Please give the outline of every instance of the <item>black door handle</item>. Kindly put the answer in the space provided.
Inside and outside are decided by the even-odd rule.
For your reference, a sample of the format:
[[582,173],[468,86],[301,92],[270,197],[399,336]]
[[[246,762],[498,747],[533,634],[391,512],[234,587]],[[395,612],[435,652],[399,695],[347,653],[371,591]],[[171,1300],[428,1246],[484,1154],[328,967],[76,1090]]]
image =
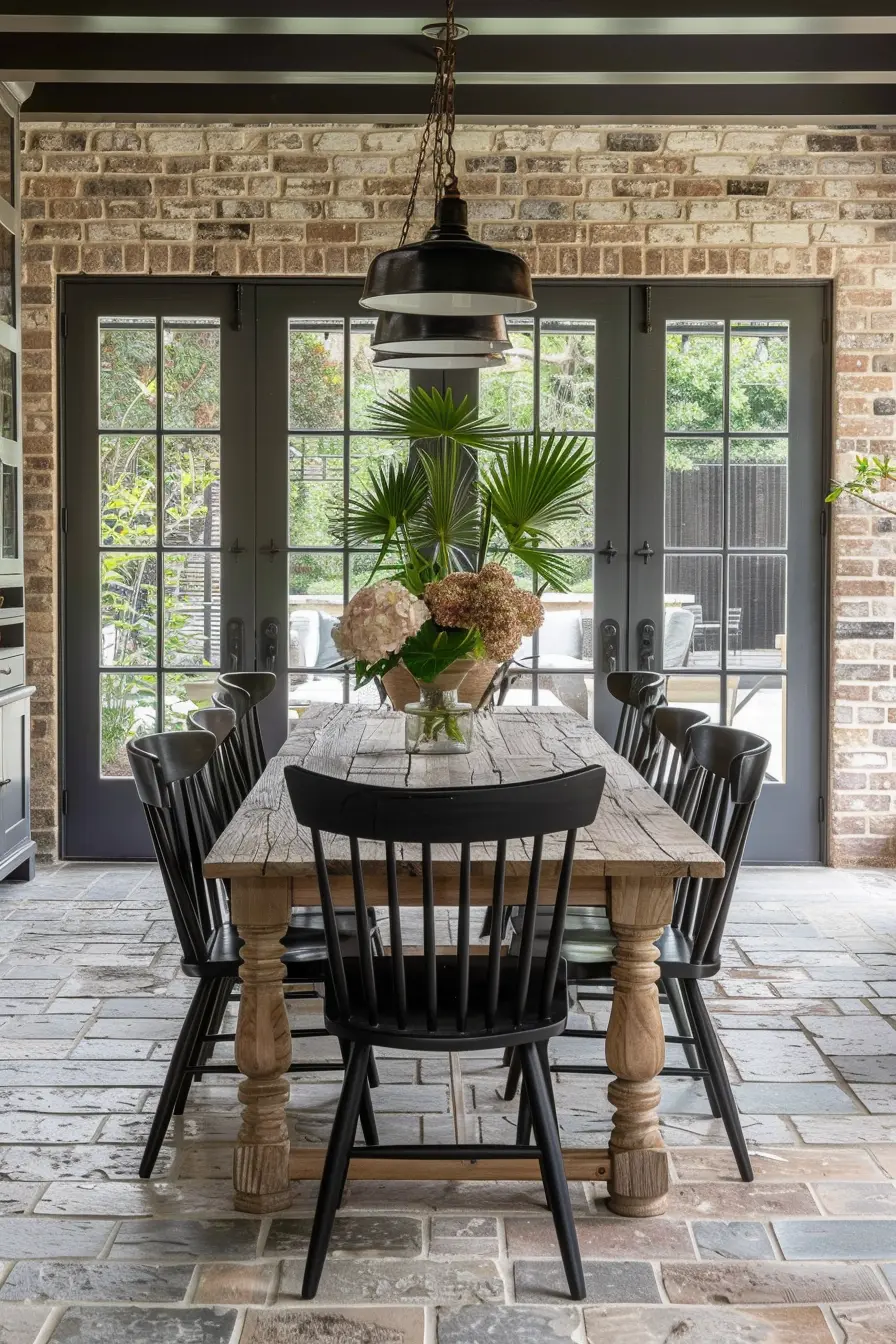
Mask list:
[[606,619],[601,622],[600,629],[602,670],[606,675],[615,672],[618,666],[619,646],[619,625],[615,620]]
[[265,670],[272,672],[276,670],[280,630],[280,622],[275,618],[271,618],[263,623],[262,632],[262,658]]
[[226,630],[226,641],[227,655],[230,665],[230,671],[240,671],[243,667],[244,639],[244,624],[241,618],[231,618],[227,621]]
[[651,671],[654,669],[655,655],[656,625],[651,619],[642,619],[638,624],[637,630],[638,648],[637,666],[639,670]]

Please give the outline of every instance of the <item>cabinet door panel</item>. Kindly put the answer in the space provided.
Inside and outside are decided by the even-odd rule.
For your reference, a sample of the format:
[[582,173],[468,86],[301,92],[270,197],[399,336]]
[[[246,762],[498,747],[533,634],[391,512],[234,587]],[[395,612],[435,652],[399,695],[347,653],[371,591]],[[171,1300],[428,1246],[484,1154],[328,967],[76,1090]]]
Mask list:
[[0,793],[0,820],[2,824],[2,849],[5,854],[28,838],[29,826],[29,700],[25,698],[3,706],[0,724],[0,757],[2,761],[2,778],[5,782]]

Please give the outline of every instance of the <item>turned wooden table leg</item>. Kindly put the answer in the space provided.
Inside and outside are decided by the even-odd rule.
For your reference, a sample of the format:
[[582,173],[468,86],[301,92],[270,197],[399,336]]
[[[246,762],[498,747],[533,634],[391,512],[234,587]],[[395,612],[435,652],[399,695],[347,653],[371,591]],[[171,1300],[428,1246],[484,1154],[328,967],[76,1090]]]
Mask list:
[[606,1041],[606,1062],[616,1077],[609,1085],[608,1096],[615,1109],[611,1139],[612,1176],[608,1185],[610,1210],[619,1214],[637,1217],[655,1216],[665,1211],[668,1187],[668,1161],[659,1128],[657,1109],[660,1097],[659,1075],[665,1060],[664,1031],[659,1007],[656,939],[671,917],[673,894],[672,880],[653,877],[612,879],[612,927],[617,939],[614,993]]
[[232,883],[231,901],[232,917],[244,942],[240,972],[242,986],[235,1045],[236,1064],[245,1077],[239,1084],[239,1097],[244,1110],[233,1158],[234,1208],[262,1215],[287,1208],[291,1202],[289,1175],[290,1144],[286,1115],[290,1088],[287,1074],[291,1060],[291,1038],[283,990],[282,939],[287,931],[291,905],[289,881],[283,879],[236,878]]

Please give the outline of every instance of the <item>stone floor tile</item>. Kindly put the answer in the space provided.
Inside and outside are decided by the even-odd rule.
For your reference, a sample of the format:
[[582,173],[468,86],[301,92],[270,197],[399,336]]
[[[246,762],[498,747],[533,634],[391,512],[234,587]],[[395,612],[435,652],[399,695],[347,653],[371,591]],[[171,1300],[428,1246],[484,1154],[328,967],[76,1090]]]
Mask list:
[[[828,1179],[855,1180],[873,1180],[879,1177],[879,1171],[869,1154],[858,1149],[820,1148],[785,1149],[751,1154],[756,1180],[809,1181]],[[714,1180],[721,1176],[736,1181],[740,1179],[730,1150],[707,1149],[699,1150],[673,1150],[673,1163],[679,1178],[685,1181]]]
[[734,1168],[734,1179],[727,1181],[702,1181],[674,1183],[670,1186],[668,1207],[669,1215],[688,1217],[719,1218],[737,1217],[764,1218],[779,1216],[815,1215],[818,1210],[808,1186],[800,1183],[755,1181],[749,1184],[740,1181]]
[[[78,1144],[73,1146],[57,1145],[19,1145],[0,1147],[0,1179],[58,1179],[102,1177],[108,1179],[136,1177],[143,1150],[141,1146],[126,1146]],[[163,1177],[174,1162],[175,1154],[172,1149],[162,1148],[154,1171]]]
[[260,1228],[258,1220],[233,1219],[209,1220],[154,1220],[122,1222],[109,1253],[112,1260],[180,1260],[185,1259],[246,1260],[255,1258]]
[[[637,1261],[587,1261],[583,1262],[587,1302],[658,1303],[661,1299],[654,1272],[650,1264]],[[514,1265],[515,1296],[518,1302],[555,1302],[569,1297],[568,1284],[559,1258],[550,1260],[517,1260]]]
[[830,1058],[833,1065],[848,1083],[858,1082],[865,1083],[896,1083],[896,1056],[890,1055],[842,1055],[834,1053]]
[[[669,1115],[660,1117],[660,1128],[664,1141],[668,1147],[684,1145],[699,1146],[728,1143],[727,1136],[722,1120],[695,1116],[680,1116]],[[749,1148],[775,1146],[797,1142],[797,1136],[790,1123],[789,1119],[778,1115],[751,1115],[740,1113],[741,1126]]]
[[231,1180],[192,1181],[116,1181],[58,1181],[51,1183],[36,1207],[36,1212],[43,1214],[106,1216],[117,1218],[189,1216],[233,1215],[233,1192]]
[[42,1183],[8,1182],[0,1182],[0,1217],[28,1212],[36,1202],[44,1187]]
[[[374,1181],[356,1182],[348,1181],[342,1207],[343,1211],[367,1209],[387,1209],[391,1211],[426,1211],[436,1213],[457,1213],[544,1212],[546,1207],[543,1189],[537,1182],[490,1182]],[[569,1187],[574,1212],[587,1212],[588,1206],[582,1182],[573,1182]]]
[[469,1215],[453,1216],[438,1216],[431,1219],[429,1246],[431,1255],[443,1255],[492,1256],[497,1254],[499,1248],[497,1219],[489,1216]]
[[828,1055],[846,1056],[887,1055],[896,1056],[896,1028],[888,1022],[879,1018],[862,1019],[804,1015],[799,1018],[802,1025],[812,1034],[819,1049]]
[[236,1320],[236,1311],[218,1308],[192,1308],[172,1309],[129,1307],[69,1307],[51,1335],[52,1344],[93,1344],[104,1338],[119,1344],[169,1344],[229,1344]]
[[896,1219],[847,1219],[825,1218],[810,1221],[802,1220],[785,1220],[773,1222],[772,1226],[785,1259],[794,1260],[896,1261]]
[[852,1090],[866,1108],[873,1114],[891,1115],[896,1113],[896,1084],[874,1084],[856,1083],[852,1085]]
[[885,1263],[881,1265],[881,1271],[893,1291],[896,1292],[896,1267],[891,1263]]
[[491,1344],[558,1344],[578,1338],[577,1332],[581,1327],[581,1312],[576,1308],[559,1306],[549,1308],[493,1305],[486,1307],[462,1307],[441,1309],[438,1314],[437,1333],[438,1344],[468,1344],[476,1340],[487,1340]]
[[760,1222],[715,1220],[692,1222],[691,1227],[700,1260],[775,1260],[775,1252],[766,1228]]
[[81,1145],[87,1142],[95,1135],[101,1120],[97,1115],[36,1115],[26,1112],[13,1113],[4,1111],[0,1116],[0,1144],[12,1144],[29,1142],[77,1144]]
[[[330,1256],[325,1265],[316,1301],[320,1303],[357,1304],[390,1301],[440,1305],[468,1303],[502,1303],[506,1300],[504,1282],[496,1264],[490,1260],[433,1260],[341,1259]],[[289,1302],[300,1298],[304,1260],[287,1260],[282,1263],[278,1302]]]
[[812,1303],[847,1301],[878,1301],[886,1299],[886,1292],[873,1271],[865,1266],[840,1265],[828,1262],[815,1265],[729,1262],[725,1264],[670,1264],[663,1267],[663,1280],[670,1302],[715,1305],[763,1303],[771,1304]]
[[283,1309],[249,1312],[238,1344],[424,1344],[425,1320],[423,1307],[369,1306],[365,1307]]
[[37,1259],[64,1257],[90,1258],[99,1255],[116,1225],[111,1221],[68,1219],[27,1215],[0,1219],[0,1260]]
[[891,1344],[896,1337],[896,1305],[883,1305],[879,1306],[866,1306],[834,1307],[833,1312],[834,1317],[844,1334],[843,1344]]
[[129,1113],[138,1111],[146,1098],[146,1089],[131,1087],[96,1088],[90,1087],[35,1087],[14,1086],[0,1088],[0,1112],[26,1112],[46,1114],[92,1113],[96,1114]]
[[759,1031],[747,1033],[722,1029],[718,1034],[725,1049],[731,1057],[743,1081],[776,1081],[786,1077],[793,1082],[828,1081],[833,1077],[831,1070],[817,1048],[803,1036],[792,1032]]
[[896,1143],[886,1145],[873,1145],[870,1149],[871,1154],[887,1176],[896,1178]]
[[[671,1258],[694,1259],[694,1249],[685,1224],[664,1219],[579,1218],[575,1220],[582,1258],[631,1260]],[[559,1249],[552,1219],[548,1216],[527,1218],[505,1217],[505,1233],[509,1255],[523,1257],[558,1257]]]
[[265,1303],[278,1275],[278,1265],[271,1263],[254,1263],[249,1264],[229,1263],[200,1264],[197,1284],[192,1298],[193,1304],[212,1305],[261,1305]]
[[875,1216],[896,1218],[896,1185],[886,1182],[829,1182],[820,1182],[812,1187],[816,1198],[826,1214],[843,1217]]
[[58,1014],[50,1016],[19,1016],[9,1019],[0,1030],[0,1039],[15,1038],[22,1040],[57,1039],[71,1039],[78,1035],[89,1020],[89,1015],[75,1014]]
[[858,1113],[860,1109],[851,1094],[835,1083],[745,1082],[734,1085],[733,1089],[739,1110],[745,1115],[846,1114]]
[[192,1278],[193,1268],[192,1264],[163,1266],[118,1264],[106,1261],[83,1263],[69,1260],[57,1261],[41,1261],[29,1260],[16,1264],[0,1289],[0,1300],[139,1302],[177,1303],[182,1301]]
[[10,1303],[5,1305],[0,1317],[0,1344],[32,1344],[42,1328],[50,1313],[49,1307],[45,1306],[14,1304]]
[[[423,1226],[421,1219],[398,1215],[376,1216],[355,1216],[348,1214],[338,1214],[335,1222],[328,1252],[385,1257],[414,1257],[421,1254]],[[274,1218],[262,1254],[267,1258],[286,1258],[304,1255],[307,1251],[312,1222],[310,1218]]]
[[821,1310],[816,1306],[787,1308],[643,1307],[586,1307],[584,1314],[587,1344],[676,1344],[759,1344],[831,1344],[832,1336]]

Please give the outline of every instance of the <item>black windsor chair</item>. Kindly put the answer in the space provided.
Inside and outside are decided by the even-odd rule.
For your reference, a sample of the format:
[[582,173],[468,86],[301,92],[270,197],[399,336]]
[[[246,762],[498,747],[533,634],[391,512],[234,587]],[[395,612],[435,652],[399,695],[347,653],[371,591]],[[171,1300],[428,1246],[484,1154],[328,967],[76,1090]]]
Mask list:
[[645,737],[645,715],[649,709],[663,703],[666,680],[663,674],[647,671],[620,671],[608,673],[606,681],[607,691],[622,705],[613,750],[636,765],[644,749]]
[[221,673],[217,680],[218,689],[213,696],[213,703],[217,706],[224,705],[234,710],[237,716],[237,740],[241,746],[249,787],[253,786],[261,776],[267,762],[260,727],[257,708],[276,688],[277,678],[275,673],[266,671]]
[[[203,876],[203,861],[226,822],[218,807],[208,768],[219,746],[215,734],[198,728],[183,732],[170,732],[138,738],[126,744],[130,765],[146,818],[181,947],[183,972],[199,982],[177,1039],[140,1167],[140,1177],[150,1177],[172,1116],[184,1111],[191,1083],[205,1074],[238,1074],[237,1065],[209,1063],[215,1044],[234,1041],[234,1034],[221,1034],[219,1029],[228,1003],[238,985],[241,941],[229,917],[229,895],[226,882]],[[327,969],[327,952],[322,930],[312,939],[305,929],[287,931],[283,953],[287,983],[322,983]],[[367,1142],[376,1142],[375,1123],[366,1085],[362,1097],[362,1125]],[[338,923],[337,934],[355,954],[354,920],[344,916]],[[347,1048],[342,1063],[292,1063],[292,1073],[344,1068]],[[294,1037],[327,1036],[325,1028],[295,1030]]]
[[[329,952],[325,1002],[325,1026],[350,1047],[350,1057],[325,1161],[305,1269],[302,1297],[315,1297],[351,1157],[476,1159],[538,1156],[572,1298],[580,1301],[586,1293],[546,1062],[546,1041],[564,1030],[567,1012],[567,987],[561,947],[577,830],[594,822],[606,774],[598,765],[555,778],[500,786],[413,790],[383,788],[322,776],[298,766],[286,766],[284,773],[298,823],[310,829]],[[357,1149],[354,1140],[369,1056],[373,1045],[413,1051],[469,1051],[516,1045],[529,1096],[536,1146],[490,1145],[404,1145]],[[374,959],[368,941],[359,942],[359,956],[345,957],[337,933],[322,832],[348,837],[353,879],[356,927],[362,927],[366,910],[360,840],[383,846],[388,898],[391,956]],[[502,955],[501,929],[508,841],[533,836],[520,955],[512,960]],[[436,945],[433,845],[448,844],[458,848],[458,945],[453,955],[438,955]],[[491,935],[487,956],[470,956],[471,849],[495,845]],[[421,846],[420,878],[404,879],[421,894],[423,914],[423,956],[406,956],[402,948],[398,845]],[[536,959],[535,932],[545,835],[566,832],[549,933]]]
[[[698,981],[714,977],[719,972],[721,944],[742,858],[771,751],[770,743],[756,734],[708,723],[690,727],[684,751],[692,762],[678,797],[681,814],[698,834],[725,860],[726,873],[723,878],[681,878],[676,885],[672,920],[658,940],[660,980],[679,1034],[666,1037],[667,1043],[683,1046],[688,1066],[666,1066],[662,1075],[698,1077],[704,1080],[713,1115],[722,1118],[742,1179],[751,1182],[753,1174],[735,1101],[712,1020],[704,1002]],[[562,944],[570,985],[575,986],[579,1001],[607,1000],[613,995],[590,987],[611,980],[615,949],[612,932],[601,937],[590,929],[568,928]],[[549,1066],[567,1073],[609,1074],[606,1065],[566,1064]],[[513,1061],[505,1097],[514,1096],[521,1069]],[[605,1038],[606,1031],[578,1029],[565,1032],[570,1037]],[[524,933],[515,931],[510,955],[523,945]],[[539,943],[544,943],[545,933],[539,930]]]

